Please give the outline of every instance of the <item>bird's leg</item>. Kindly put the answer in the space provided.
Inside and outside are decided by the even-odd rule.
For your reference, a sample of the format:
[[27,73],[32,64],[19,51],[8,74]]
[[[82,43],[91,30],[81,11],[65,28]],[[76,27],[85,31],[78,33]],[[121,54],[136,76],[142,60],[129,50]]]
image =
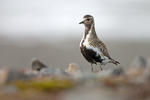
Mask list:
[[103,70],[102,67],[101,63],[100,66],[101,72]]
[[91,62],[91,66],[92,68],[91,69],[93,73],[94,71],[94,69]]
[[98,69],[97,63],[95,63],[96,65],[96,72],[99,72],[99,67]]

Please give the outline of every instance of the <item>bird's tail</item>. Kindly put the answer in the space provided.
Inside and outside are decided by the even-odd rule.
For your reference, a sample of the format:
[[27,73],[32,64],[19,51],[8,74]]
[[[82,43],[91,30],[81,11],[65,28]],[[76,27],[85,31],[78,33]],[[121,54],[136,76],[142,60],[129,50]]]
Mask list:
[[110,63],[112,63],[116,65],[121,64],[119,62],[113,59],[110,59]]

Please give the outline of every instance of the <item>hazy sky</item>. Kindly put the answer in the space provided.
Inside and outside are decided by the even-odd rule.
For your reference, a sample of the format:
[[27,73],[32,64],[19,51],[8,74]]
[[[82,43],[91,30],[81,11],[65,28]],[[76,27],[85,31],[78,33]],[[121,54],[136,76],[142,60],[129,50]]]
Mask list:
[[58,36],[60,37],[64,36],[71,37],[75,36],[80,38],[82,35],[84,30],[83,26],[78,24],[82,19],[83,15],[88,14],[92,14],[95,18],[96,28],[98,35],[104,38],[136,38],[141,39],[150,38],[150,0],[0,0],[0,35],[3,35],[11,37],[43,37],[50,38]]

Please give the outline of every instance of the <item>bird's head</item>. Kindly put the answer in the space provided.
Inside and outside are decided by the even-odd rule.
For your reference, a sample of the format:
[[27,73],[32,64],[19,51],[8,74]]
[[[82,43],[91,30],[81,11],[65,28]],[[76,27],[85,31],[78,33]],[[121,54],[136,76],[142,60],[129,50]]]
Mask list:
[[87,27],[89,27],[93,25],[94,25],[94,20],[93,16],[89,15],[85,15],[83,18],[83,22],[82,20],[79,24],[83,24]]

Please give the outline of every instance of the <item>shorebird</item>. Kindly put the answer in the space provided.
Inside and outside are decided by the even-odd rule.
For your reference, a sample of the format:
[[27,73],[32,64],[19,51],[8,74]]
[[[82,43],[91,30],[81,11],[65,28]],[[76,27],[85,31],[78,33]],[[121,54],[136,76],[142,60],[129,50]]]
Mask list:
[[32,70],[40,71],[40,70],[44,68],[48,68],[48,67],[36,58],[35,57],[32,61]]
[[92,69],[90,70],[94,71],[92,64],[100,64],[100,69],[102,70],[102,66],[101,68],[102,65],[106,65],[108,63],[112,63],[116,65],[120,64],[119,62],[111,58],[105,45],[98,37],[96,33],[95,28],[94,17],[90,15],[86,15],[82,18],[85,19],[78,24],[84,24],[85,28],[85,32],[82,39],[80,43],[80,49],[82,54],[86,60],[90,63],[91,63],[91,65]]

